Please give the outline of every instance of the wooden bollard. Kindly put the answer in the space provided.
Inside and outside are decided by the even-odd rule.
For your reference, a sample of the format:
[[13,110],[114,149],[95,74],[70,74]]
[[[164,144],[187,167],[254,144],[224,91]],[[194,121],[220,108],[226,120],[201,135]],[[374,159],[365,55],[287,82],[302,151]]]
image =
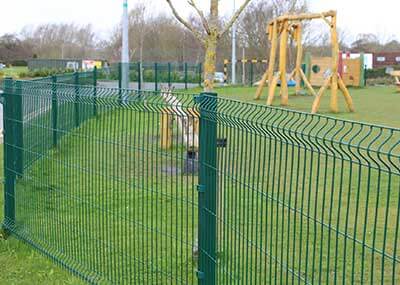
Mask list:
[[164,109],[163,109],[161,114],[160,123],[161,131],[160,129],[161,139],[161,148],[165,150],[171,149],[172,145],[172,126],[173,116],[170,109],[166,108]]

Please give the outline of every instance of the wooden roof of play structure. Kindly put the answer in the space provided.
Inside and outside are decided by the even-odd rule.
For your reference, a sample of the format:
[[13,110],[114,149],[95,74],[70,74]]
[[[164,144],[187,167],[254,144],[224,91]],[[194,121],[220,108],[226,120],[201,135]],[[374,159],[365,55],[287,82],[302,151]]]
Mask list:
[[[337,90],[340,89],[344,96],[347,104],[350,111],[354,111],[352,99],[342,79],[338,73],[339,55],[339,48],[336,25],[336,19],[337,15],[336,11],[326,11],[328,12],[316,13],[288,14],[277,17],[268,24],[267,29],[268,38],[271,43],[270,55],[268,69],[264,74],[256,93],[255,99],[260,99],[265,83],[268,82],[269,88],[267,105],[271,105],[279,79],[281,83],[281,105],[288,105],[288,92],[287,81],[294,77],[296,84],[296,93],[299,93],[301,88],[301,80],[303,80],[304,84],[315,97],[312,109],[312,114],[318,111],[323,93],[330,87],[331,89],[331,102],[330,107],[332,112],[338,112],[337,97]],[[303,52],[302,43],[302,27],[301,22],[307,20],[312,20],[315,19],[322,19],[330,27],[332,51],[331,71],[326,77],[324,83],[317,93],[315,91],[301,68]],[[287,47],[289,34],[293,38],[297,46],[297,56],[295,69],[290,74],[288,79],[286,69],[287,61]],[[274,75],[274,70],[277,51],[278,39],[280,36],[279,71]]]

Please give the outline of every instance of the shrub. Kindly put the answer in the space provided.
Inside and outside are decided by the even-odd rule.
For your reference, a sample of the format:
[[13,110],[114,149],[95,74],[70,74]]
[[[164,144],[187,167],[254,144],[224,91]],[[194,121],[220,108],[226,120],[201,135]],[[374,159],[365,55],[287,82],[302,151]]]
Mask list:
[[[384,67],[380,68],[367,69],[365,72],[365,77],[368,79],[379,78],[386,77],[390,77],[390,75],[386,73],[386,68]],[[400,70],[400,66],[394,66],[392,67],[396,70]]]
[[384,76],[386,77],[381,77],[371,78],[367,79],[367,86],[382,85],[393,85],[394,83],[394,79],[390,76]]
[[28,64],[26,60],[13,60],[15,61],[11,61],[11,65],[13,66],[20,67],[26,67]]
[[17,75],[21,78],[26,78],[31,76],[28,76],[29,72],[21,72]]

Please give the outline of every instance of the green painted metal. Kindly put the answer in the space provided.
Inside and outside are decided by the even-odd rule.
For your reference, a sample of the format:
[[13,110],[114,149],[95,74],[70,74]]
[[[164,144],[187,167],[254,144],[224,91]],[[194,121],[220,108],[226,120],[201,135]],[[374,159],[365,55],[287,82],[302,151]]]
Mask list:
[[93,115],[96,116],[97,116],[97,84],[98,72],[97,67],[94,67],[93,74]]
[[52,81],[52,122],[53,142],[53,147],[57,147],[57,143],[58,137],[57,139],[58,133],[57,135],[58,119],[58,110],[57,91],[57,76],[53,76]]
[[200,113],[199,162],[200,166],[199,171],[199,186],[204,189],[199,192],[199,247],[199,263],[198,276],[200,276],[198,284],[204,284],[211,285],[216,284],[217,278],[216,274],[217,264],[217,172],[217,122],[212,119],[217,111],[217,94],[207,93],[202,93],[198,98],[200,105]]
[[118,86],[120,95],[121,95],[122,85],[122,64],[120,61],[118,64]]
[[141,65],[142,65],[139,61],[137,64],[138,81],[138,90],[141,90],[142,88],[142,81],[141,79],[142,75],[141,77],[142,70]]
[[155,91],[158,91],[158,63],[154,63],[154,79],[155,87]]
[[21,92],[22,92],[21,86],[21,82],[17,81],[15,84],[13,104],[14,106],[14,126],[13,131],[15,146],[15,154],[14,152],[15,160],[15,165],[16,173],[17,177],[22,177],[24,168],[23,165],[24,161],[23,154],[24,143],[23,130],[23,101]]
[[168,69],[168,86],[171,86],[172,81],[171,77],[172,67],[170,62],[167,63]]
[[11,233],[15,226],[15,193],[16,173],[15,169],[16,151],[16,145],[14,133],[14,124],[15,120],[14,103],[15,97],[14,83],[11,77],[4,80],[4,106],[3,104],[4,112],[4,153],[4,174],[5,180],[4,184],[5,188],[4,193],[4,217],[3,228],[7,233]]
[[[26,242],[89,283],[96,284],[240,284],[398,284],[400,279],[400,129],[392,128],[236,101],[209,94],[166,93],[150,91],[108,89],[96,85],[96,71],[25,81],[4,80],[5,217],[3,227],[17,238]],[[161,127],[167,116],[170,120],[172,145],[168,150],[161,147]],[[77,126],[76,109],[80,113]]]
[[80,80],[79,76],[79,72],[76,72],[74,75],[74,82],[75,96],[74,113],[75,127],[79,127],[80,123],[80,110],[79,98],[80,94],[79,81]]
[[188,88],[188,65],[186,62],[184,65],[184,76],[185,90],[189,89]]
[[365,69],[365,62],[364,53],[360,53],[360,71],[359,86],[361,87],[365,87],[366,85]]
[[203,72],[202,69],[202,65],[203,64],[199,63],[198,68],[198,79],[199,77],[198,82],[200,87],[201,87],[203,82],[202,80],[202,76]]
[[[196,63],[182,62],[172,62],[168,63],[158,62],[142,62],[140,73],[139,70],[139,62],[130,62],[130,69],[135,72],[130,72],[130,82],[134,82],[138,84],[137,90],[140,84],[141,89],[147,88],[146,82],[154,85],[154,90],[160,90],[159,85],[161,84],[170,85],[174,83],[181,83],[182,89],[187,86],[189,88],[198,83],[201,78],[200,64]],[[115,80],[119,79],[119,64],[113,64],[110,69],[109,75],[104,74],[106,73],[102,71],[102,76],[108,80]],[[192,83],[192,86],[188,85]]]

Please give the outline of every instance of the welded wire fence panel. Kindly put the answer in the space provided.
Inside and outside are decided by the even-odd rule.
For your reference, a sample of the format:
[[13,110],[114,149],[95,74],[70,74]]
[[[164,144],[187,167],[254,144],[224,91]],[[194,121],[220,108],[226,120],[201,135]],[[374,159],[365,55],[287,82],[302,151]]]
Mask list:
[[[83,121],[93,116],[93,111],[94,107],[87,104],[74,103],[64,100],[58,100],[58,93],[64,94],[67,90],[74,94],[73,100],[78,101],[83,89],[85,91],[83,96],[91,96],[92,100],[95,100],[96,92],[97,88],[94,86],[81,89],[83,85],[94,85],[93,72],[76,73],[65,74],[38,79],[31,81],[24,82],[20,88],[14,91],[22,92],[23,120],[31,123],[24,125],[25,129],[24,134],[24,147],[29,149],[24,158],[25,164],[29,166],[31,162],[39,158],[41,151],[36,151],[36,149],[48,149],[51,145],[55,144],[59,137],[67,133],[74,128],[78,126]],[[46,124],[50,124],[48,130],[42,127]],[[76,84],[74,85],[60,85],[59,83]],[[74,108],[74,112],[70,111]],[[54,130],[59,129],[60,131]]]
[[[149,93],[126,90],[121,94],[118,89],[108,89],[96,88],[96,97],[92,96],[94,87],[51,83],[14,81],[8,90],[7,101],[23,96],[23,121],[6,116],[7,123],[23,125],[24,144],[21,149],[13,140],[9,145],[14,153],[21,153],[24,158],[24,169],[18,170],[11,162],[8,169],[14,176],[15,189],[9,193],[15,201],[15,219],[6,219],[5,226],[17,237],[28,242],[86,280],[93,283],[145,284],[195,284],[195,269],[196,259],[193,255],[197,225],[197,201],[195,160],[188,164],[187,151],[197,139],[182,135],[189,127],[188,122],[197,119],[192,95]],[[172,144],[167,150],[161,147],[160,121],[165,114],[170,118]],[[54,124],[52,106],[58,106],[58,124]],[[35,114],[25,107],[32,104],[38,107]],[[77,104],[81,118],[76,121]],[[55,97],[58,104],[51,104]],[[179,105],[174,102],[179,97]]]
[[17,237],[27,242],[87,281],[93,283],[142,284],[283,284],[374,283],[396,284],[400,282],[400,130],[219,98],[212,94],[193,95],[168,92],[149,92],[103,88],[93,85],[63,84],[53,78],[40,81],[5,81],[5,228]]
[[217,258],[212,260],[217,268],[217,284],[263,284],[277,283],[282,284],[377,283],[396,284],[400,282],[399,226],[400,206],[400,130],[339,120],[331,118],[220,99],[213,104],[204,105],[204,109],[216,109],[208,118],[210,123],[218,123],[218,137],[226,139],[226,148],[218,148],[216,167],[206,165],[209,171],[213,169],[218,172],[218,205],[216,211],[206,207],[205,212],[218,221]]
[[[137,83],[137,89],[160,90],[162,86],[169,86],[173,85],[179,87],[179,89],[194,87],[202,84],[202,63],[176,62],[172,62],[168,63],[164,62],[131,62],[129,65],[130,74],[129,75],[130,83]],[[100,78],[108,80],[121,80],[121,63],[115,63],[109,67],[100,69]]]

